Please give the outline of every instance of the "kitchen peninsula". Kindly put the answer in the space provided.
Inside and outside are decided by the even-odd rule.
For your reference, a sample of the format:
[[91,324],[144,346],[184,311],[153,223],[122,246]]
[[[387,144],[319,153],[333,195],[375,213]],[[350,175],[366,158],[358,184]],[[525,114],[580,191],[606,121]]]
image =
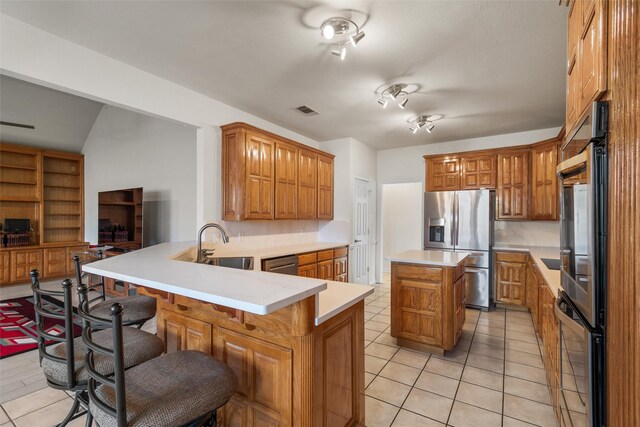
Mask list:
[[412,250],[389,256],[386,260],[391,262],[391,336],[397,338],[398,345],[422,351],[440,354],[453,349],[460,336],[465,319],[466,292],[465,279],[465,263],[468,253],[431,250]]
[[84,271],[136,284],[140,294],[153,295],[158,301],[158,335],[165,340],[168,352],[186,349],[197,349],[211,354],[231,366],[239,379],[239,389],[231,400],[220,412],[220,426],[278,425],[283,426],[342,425],[364,425],[364,298],[373,292],[372,287],[256,271],[238,270],[193,262],[195,242],[161,244],[112,258],[101,260],[84,266]]

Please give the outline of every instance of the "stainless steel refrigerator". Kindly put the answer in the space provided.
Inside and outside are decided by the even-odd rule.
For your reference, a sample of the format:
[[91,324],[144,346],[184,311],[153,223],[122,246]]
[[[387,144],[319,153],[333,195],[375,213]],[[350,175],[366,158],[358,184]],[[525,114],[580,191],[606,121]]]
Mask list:
[[424,209],[424,250],[432,249],[468,252],[472,254],[467,260],[466,277],[467,294],[466,299],[467,306],[483,309],[488,309],[491,303],[490,286],[490,250],[493,243],[493,216],[494,202],[492,193],[488,190],[469,190],[471,191],[425,192]]

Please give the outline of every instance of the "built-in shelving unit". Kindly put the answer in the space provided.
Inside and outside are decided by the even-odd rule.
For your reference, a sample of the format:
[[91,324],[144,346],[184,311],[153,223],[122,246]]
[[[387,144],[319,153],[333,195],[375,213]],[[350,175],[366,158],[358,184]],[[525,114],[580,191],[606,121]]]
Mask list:
[[106,224],[112,228],[122,227],[127,233],[127,241],[110,241],[101,237],[99,239],[99,243],[129,249],[138,249],[142,247],[143,217],[143,188],[133,188],[129,189],[117,190],[99,193],[99,210],[98,217],[102,228]]

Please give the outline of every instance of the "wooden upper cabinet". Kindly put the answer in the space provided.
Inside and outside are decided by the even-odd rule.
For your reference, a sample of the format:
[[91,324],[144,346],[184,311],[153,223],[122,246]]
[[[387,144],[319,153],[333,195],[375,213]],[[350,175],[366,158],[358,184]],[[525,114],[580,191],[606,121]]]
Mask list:
[[273,201],[274,193],[274,142],[247,132],[246,145],[247,163],[245,205],[245,217],[248,219],[274,219],[274,205]]
[[558,181],[556,173],[556,169],[558,161],[558,141],[554,140],[547,143],[536,144],[531,148],[532,162],[531,201],[531,219],[540,220],[558,220]]
[[276,172],[275,191],[275,219],[297,219],[297,205],[298,199],[297,195],[298,187],[298,148],[288,143],[276,142],[276,148],[275,171]]
[[298,197],[298,219],[315,219],[317,216],[317,203],[318,199],[317,195],[318,169],[318,155],[314,152],[300,149],[299,152],[299,174]]
[[499,153],[497,158],[498,162],[497,169],[498,175],[496,196],[497,200],[496,219],[529,219],[529,173],[530,151],[528,148],[517,150],[507,151]]
[[334,178],[333,163],[333,158],[321,155],[318,155],[318,204],[317,219],[333,219],[333,182]]
[[496,187],[496,154],[479,154],[481,155],[462,156],[460,160],[461,170],[461,183],[460,188],[465,190],[486,188],[487,189],[492,189]]
[[426,168],[425,191],[447,191],[460,189],[459,158],[447,156],[435,157],[424,156],[426,163]]

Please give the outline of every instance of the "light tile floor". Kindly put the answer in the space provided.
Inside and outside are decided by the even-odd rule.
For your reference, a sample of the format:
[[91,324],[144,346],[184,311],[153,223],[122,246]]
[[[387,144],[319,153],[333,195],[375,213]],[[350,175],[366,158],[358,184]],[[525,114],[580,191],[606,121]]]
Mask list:
[[[365,302],[365,399],[367,427],[434,427],[438,426],[473,427],[496,427],[556,426],[545,377],[539,345],[529,313],[524,311],[501,308],[491,312],[482,312],[468,309],[462,337],[453,351],[440,356],[417,352],[397,347],[395,339],[389,335],[390,309],[389,277],[385,276],[385,280]],[[38,364],[37,353],[34,351],[0,361],[0,426],[51,426],[62,419],[72,403],[71,397],[64,393],[47,387]],[[74,427],[84,425],[84,417],[69,424]],[[155,331],[155,323],[145,325],[148,330]]]

